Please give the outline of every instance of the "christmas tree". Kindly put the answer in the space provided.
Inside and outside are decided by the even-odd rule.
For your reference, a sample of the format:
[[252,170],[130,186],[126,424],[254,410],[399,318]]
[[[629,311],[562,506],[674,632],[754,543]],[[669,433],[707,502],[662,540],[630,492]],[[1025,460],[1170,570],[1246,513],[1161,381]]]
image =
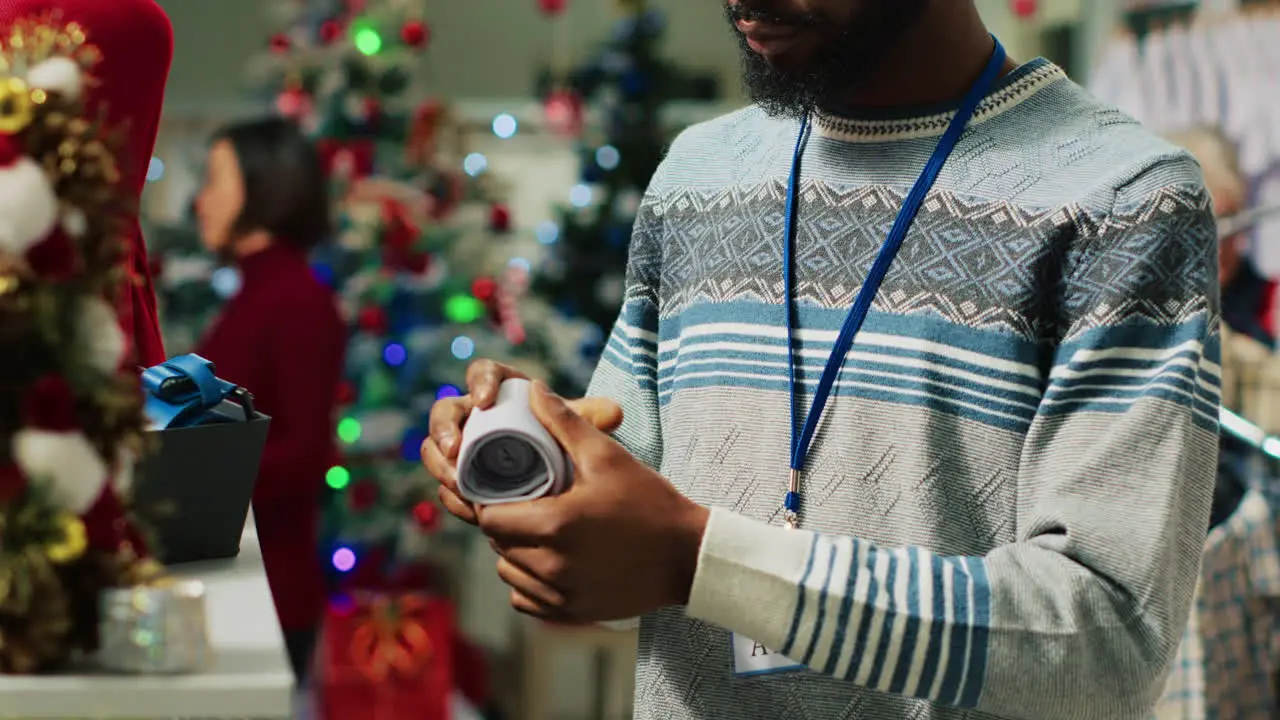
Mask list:
[[343,410],[336,428],[345,457],[329,471],[323,541],[338,585],[384,584],[434,571],[465,543],[465,536],[440,531],[441,513],[434,503],[434,485],[420,468],[419,448],[426,435],[429,408],[439,398],[460,394],[472,357],[508,358],[521,336],[504,279],[520,268],[508,269],[505,254],[512,218],[501,198],[506,189],[489,172],[486,158],[466,150],[463,132],[447,106],[425,94],[414,76],[432,33],[417,3],[349,0],[345,2],[287,2],[281,5],[280,29],[271,37],[265,67],[273,83],[275,110],[298,121],[315,136],[326,163],[339,215],[337,237],[316,252],[314,271],[335,288],[350,324],[347,377],[339,395]]
[[[557,391],[572,396],[582,394],[621,305],[628,248],[632,225],[645,188],[661,161],[670,138],[660,121],[660,113],[676,86],[679,75],[656,55],[664,28],[663,16],[638,0],[629,0],[612,36],[587,63],[568,73],[551,72],[542,79],[547,117],[552,126],[573,137],[581,160],[581,182],[570,190],[569,202],[557,211],[560,219],[537,228],[540,242],[548,246],[548,254],[531,281],[530,299],[521,306],[531,351],[537,351],[550,365],[550,382]],[[588,101],[601,110],[602,127],[584,130],[583,107]]]

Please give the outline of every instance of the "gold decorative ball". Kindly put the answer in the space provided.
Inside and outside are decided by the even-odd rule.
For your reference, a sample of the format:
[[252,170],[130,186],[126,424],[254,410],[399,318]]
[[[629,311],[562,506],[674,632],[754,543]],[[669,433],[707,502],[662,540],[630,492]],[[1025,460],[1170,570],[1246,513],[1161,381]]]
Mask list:
[[10,134],[19,132],[27,127],[33,119],[33,104],[29,88],[26,82],[18,77],[11,76],[0,80],[0,132]]
[[50,561],[59,565],[69,563],[79,559],[87,549],[87,532],[83,522],[76,517],[68,514],[59,515],[58,521],[63,536],[57,541],[48,545],[45,549]]

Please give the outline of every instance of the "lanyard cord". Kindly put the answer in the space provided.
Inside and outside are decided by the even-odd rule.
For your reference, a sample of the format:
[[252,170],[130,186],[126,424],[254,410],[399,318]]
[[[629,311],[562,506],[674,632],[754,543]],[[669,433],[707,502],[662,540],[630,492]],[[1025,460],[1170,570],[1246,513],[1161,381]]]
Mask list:
[[[795,433],[796,423],[799,417],[797,366],[793,355],[796,351],[795,330],[797,309],[793,300],[795,296],[792,246],[796,235],[798,190],[800,183],[802,159],[810,134],[811,126],[808,114],[802,119],[800,131],[797,138],[789,180],[785,206],[785,233],[783,255],[784,298],[786,317],[788,373],[790,404],[789,416],[791,425],[791,468],[793,472],[800,470],[807,447],[801,448],[801,438]],[[788,493],[788,502],[797,488],[792,487]]]
[[815,390],[811,407],[797,433],[799,385],[797,375],[795,327],[798,319],[794,274],[794,245],[796,239],[801,163],[812,125],[807,115],[802,120],[788,183],[785,211],[785,234],[783,248],[783,264],[791,428],[791,468],[788,490],[784,500],[784,515],[789,525],[796,526],[800,507],[800,476],[821,416],[845,358],[870,309],[878,290],[923,202],[976,110],[1003,68],[1007,55],[999,41],[993,38],[995,47],[990,59],[951,120],[924,169],[905,200],[845,319]]

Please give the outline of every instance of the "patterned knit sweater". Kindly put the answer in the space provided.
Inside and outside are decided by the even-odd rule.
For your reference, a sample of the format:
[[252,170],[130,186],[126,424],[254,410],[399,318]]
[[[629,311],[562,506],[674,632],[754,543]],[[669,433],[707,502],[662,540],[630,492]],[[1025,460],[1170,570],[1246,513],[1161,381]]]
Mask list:
[[[1047,61],[1037,60],[1004,77],[986,98],[922,208],[844,365],[808,459],[800,531],[782,527],[780,510],[788,476],[789,418],[781,266],[785,185],[799,122],[770,118],[754,107],[693,127],[678,137],[644,200],[633,237],[625,304],[590,393],[622,402],[627,417],[616,438],[696,502],[712,508],[689,604],[642,618],[635,703],[638,720],[1136,719],[1145,717],[1161,690],[1186,620],[1206,532],[1216,458],[1220,377],[1215,229],[1197,164],[1114,109],[1100,105]],[[839,326],[900,206],[951,116],[946,107],[904,118],[819,118],[804,157],[795,263],[802,409],[806,409]],[[730,631],[808,667],[748,678],[735,673]]]

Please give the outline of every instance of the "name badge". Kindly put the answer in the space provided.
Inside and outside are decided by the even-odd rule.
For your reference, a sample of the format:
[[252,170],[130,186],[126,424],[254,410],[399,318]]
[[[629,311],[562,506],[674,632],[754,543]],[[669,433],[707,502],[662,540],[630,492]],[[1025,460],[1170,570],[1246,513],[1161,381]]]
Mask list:
[[786,672],[793,672],[804,668],[805,666],[751,639],[736,634],[731,634],[734,669],[735,676],[745,677]]

